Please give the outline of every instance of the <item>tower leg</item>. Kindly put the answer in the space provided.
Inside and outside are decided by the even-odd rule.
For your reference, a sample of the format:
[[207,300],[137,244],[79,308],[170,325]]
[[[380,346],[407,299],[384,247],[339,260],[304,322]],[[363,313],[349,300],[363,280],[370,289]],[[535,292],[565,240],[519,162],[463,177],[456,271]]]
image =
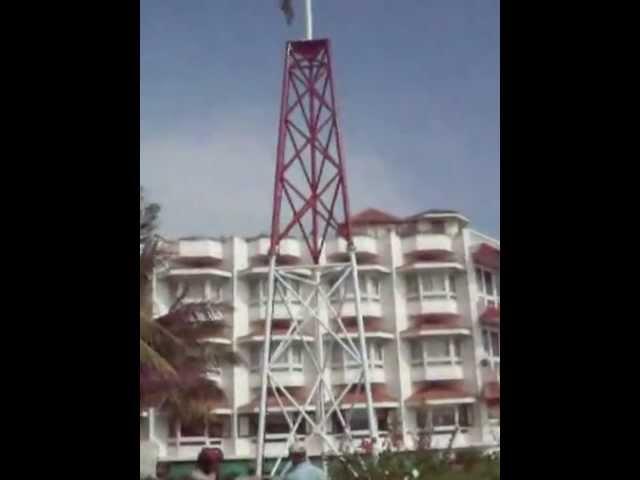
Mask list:
[[268,367],[270,355],[273,309],[273,304],[275,285],[275,269],[276,255],[272,254],[269,260],[268,285],[268,300],[265,324],[263,351],[263,356],[261,368],[261,386],[257,446],[257,455],[256,476],[261,477],[262,476],[264,460],[264,447],[267,407],[268,371]]
[[372,443],[374,456],[376,456],[379,448],[378,441],[378,429],[377,420],[374,409],[372,393],[371,389],[370,366],[367,349],[363,317],[362,316],[360,292],[357,263],[356,259],[355,248],[352,243],[349,246],[349,253],[354,285],[354,292],[356,317],[361,354],[363,365],[364,386],[367,408],[368,420]]

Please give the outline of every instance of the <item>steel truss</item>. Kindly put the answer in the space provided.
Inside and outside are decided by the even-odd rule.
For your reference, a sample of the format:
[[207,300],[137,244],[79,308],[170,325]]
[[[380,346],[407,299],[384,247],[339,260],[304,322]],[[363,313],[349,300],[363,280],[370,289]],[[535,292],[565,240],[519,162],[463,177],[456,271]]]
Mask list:
[[[302,267],[279,267],[275,265],[275,256],[270,261],[268,286],[269,292],[263,354],[259,425],[257,475],[262,474],[268,393],[277,400],[277,408],[268,411],[283,414],[290,429],[285,448],[269,474],[275,475],[287,454],[288,447],[296,440],[299,426],[306,420],[310,433],[306,440],[318,437],[322,446],[322,455],[340,455],[344,453],[336,445],[337,441],[329,436],[327,427],[335,414],[345,433],[348,446],[353,444],[349,423],[342,411],[354,406],[343,403],[343,399],[354,386],[363,386],[371,439],[374,446],[378,444],[377,420],[374,412],[369,369],[364,367],[369,364],[365,338],[364,323],[361,311],[360,288],[358,282],[358,268],[354,250],[350,248],[350,263],[306,266],[302,268],[312,270],[311,278],[294,272]],[[311,364],[312,368],[310,378],[316,378],[303,403],[296,400],[278,380],[272,367],[295,341],[302,342],[307,365]],[[352,360],[358,373],[335,394],[331,380],[331,359],[334,348],[342,349]],[[288,314],[292,320],[285,335],[278,334],[280,342],[275,351],[271,352],[272,325],[274,300],[284,303]],[[346,295],[351,295],[355,304],[357,327],[357,338],[354,344],[353,332],[348,332],[343,322],[342,312]],[[315,349],[302,340],[311,330],[316,337]],[[302,315],[294,316],[292,301],[302,306]],[[306,293],[299,293],[292,282],[298,282],[306,287]],[[336,292],[340,292],[336,309],[332,300]],[[316,414],[311,416],[308,411],[311,406],[315,406]]]

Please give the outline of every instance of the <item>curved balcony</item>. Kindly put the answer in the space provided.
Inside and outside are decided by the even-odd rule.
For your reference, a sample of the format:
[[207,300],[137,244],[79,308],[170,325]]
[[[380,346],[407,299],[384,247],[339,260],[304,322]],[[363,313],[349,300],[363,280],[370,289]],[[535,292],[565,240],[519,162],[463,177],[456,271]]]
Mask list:
[[[356,250],[356,257],[359,263],[375,263],[379,258],[377,239],[373,237],[365,235],[354,235],[353,239]],[[344,238],[338,237],[327,242],[326,247],[327,261],[340,263],[349,261],[349,255],[347,242]]]
[[[288,309],[284,302],[274,302],[273,315],[273,319],[301,319],[303,309],[299,303],[289,302]],[[267,302],[252,302],[249,306],[249,320],[254,321],[266,319],[267,315]]]
[[[285,387],[304,387],[306,383],[303,368],[301,364],[284,363],[271,366],[271,374],[279,384]],[[258,388],[261,384],[261,373],[259,369],[256,368],[251,370],[249,383],[251,388]]]
[[418,261],[447,261],[453,256],[453,245],[452,238],[446,234],[436,233],[414,233],[402,239],[402,243],[403,253],[412,259]]
[[457,300],[454,295],[448,294],[445,292],[441,295],[436,295],[424,296],[421,298],[417,297],[411,298],[407,300],[407,313],[410,315],[437,314],[457,314],[459,313]]
[[[362,300],[361,303],[361,313],[363,317],[382,317],[382,307],[380,301]],[[340,313],[342,317],[356,317],[356,309],[355,300],[351,299],[345,299]],[[340,305],[338,301],[332,301],[333,306],[337,311]]]
[[[361,381],[361,370],[360,365],[353,363],[352,364],[348,363],[332,368],[331,379],[333,384],[339,385],[344,384],[348,384]],[[370,360],[369,365],[370,365],[369,370],[371,382],[380,383],[386,383],[386,378],[384,364],[378,361]]]
[[[302,255],[302,247],[300,241],[294,238],[285,238],[280,241],[277,263],[280,265],[294,265],[300,262]],[[270,237],[259,237],[248,242],[248,253],[250,264],[254,266],[267,265],[270,245]]]
[[178,241],[177,255],[177,259],[180,264],[186,266],[198,267],[217,266],[223,261],[223,246],[221,241],[212,239],[182,239]]
[[413,382],[448,380],[463,380],[464,376],[464,370],[461,362],[449,362],[451,363],[441,365],[424,363],[412,365],[411,372],[411,377]]

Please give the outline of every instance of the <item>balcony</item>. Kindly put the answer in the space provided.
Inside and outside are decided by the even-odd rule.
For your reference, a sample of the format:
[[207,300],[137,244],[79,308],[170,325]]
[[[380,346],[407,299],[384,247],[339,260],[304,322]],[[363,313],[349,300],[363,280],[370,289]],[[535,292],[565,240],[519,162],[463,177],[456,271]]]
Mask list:
[[[340,385],[348,384],[361,381],[361,366],[352,362],[346,362],[343,364],[332,368],[331,379],[333,384]],[[386,378],[384,364],[381,362],[370,360],[369,365],[370,365],[369,370],[371,382],[376,383],[386,383]]]
[[[306,382],[302,364],[295,364],[291,362],[272,365],[271,370],[272,375],[279,384],[285,387],[304,387]],[[249,384],[251,388],[258,388],[261,384],[261,371],[256,367],[251,369]]]
[[413,382],[415,382],[449,380],[462,380],[464,377],[464,370],[461,362],[450,362],[442,365],[425,363],[413,364],[411,370],[411,377]]
[[210,239],[185,239],[179,241],[178,246],[177,258],[181,264],[195,267],[208,266],[218,266],[221,262],[223,258],[223,246],[221,241]]
[[[300,241],[294,238],[285,238],[280,241],[277,262],[280,265],[294,265],[300,262],[302,255],[302,249]],[[255,266],[266,265],[268,261],[269,250],[270,246],[270,237],[259,237],[248,242],[248,254],[251,264]]]
[[444,292],[440,294],[430,294],[419,297],[407,298],[407,311],[408,315],[441,314],[457,314],[459,313],[457,300],[455,296],[450,293]]
[[[290,301],[288,307],[284,302],[276,301],[273,305],[273,319],[301,319],[303,310],[300,304],[296,302]],[[265,320],[267,316],[267,302],[254,302],[256,301],[250,303],[249,308],[249,321]]]
[[403,253],[412,259],[418,261],[445,261],[450,259],[453,254],[453,245],[452,238],[446,234],[438,233],[414,233],[402,239],[402,243]]
[[[376,238],[364,235],[355,235],[353,239],[356,250],[356,256],[359,263],[376,263],[379,258],[379,253]],[[326,248],[327,261],[332,262],[349,262],[349,257],[348,246],[346,240],[341,237],[327,241]]]
[[[382,307],[380,297],[372,294],[370,295],[363,291],[362,290],[360,303],[361,309],[361,313],[363,317],[382,317]],[[353,293],[348,293],[344,296],[344,300],[342,304],[342,308],[340,311],[340,297],[338,293],[335,293],[331,298],[331,306],[344,318],[356,318],[356,303]],[[333,318],[333,311],[329,313]]]

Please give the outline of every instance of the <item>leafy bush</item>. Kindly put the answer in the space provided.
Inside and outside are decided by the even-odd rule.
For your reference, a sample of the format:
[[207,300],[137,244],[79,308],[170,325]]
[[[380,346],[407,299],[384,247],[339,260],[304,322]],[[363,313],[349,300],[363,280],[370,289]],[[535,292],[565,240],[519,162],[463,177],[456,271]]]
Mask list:
[[483,455],[480,451],[470,450],[457,453],[454,459],[450,459],[447,455],[426,450],[414,452],[385,452],[381,453],[377,462],[371,456],[352,455],[346,456],[339,460],[334,460],[329,466],[329,479],[334,480],[351,480],[355,478],[372,480],[499,480],[499,456],[493,456]]

